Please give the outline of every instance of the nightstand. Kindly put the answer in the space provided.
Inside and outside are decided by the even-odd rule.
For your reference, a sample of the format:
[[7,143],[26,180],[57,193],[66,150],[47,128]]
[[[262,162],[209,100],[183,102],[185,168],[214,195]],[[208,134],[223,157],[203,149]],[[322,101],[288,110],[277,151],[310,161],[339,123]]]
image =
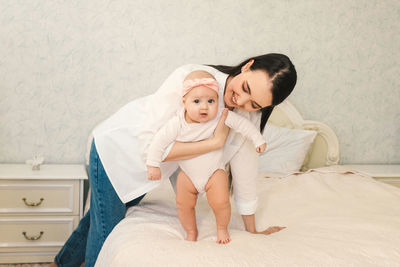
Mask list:
[[0,164],[0,263],[50,262],[52,262],[55,256],[76,227],[83,215],[83,183],[87,176],[85,165],[41,165],[39,170],[32,170],[31,165],[21,164]]
[[400,188],[400,165],[376,165],[364,164],[366,165],[360,164],[356,164],[358,165],[342,165],[344,166],[352,169],[366,174],[374,178],[375,179]]

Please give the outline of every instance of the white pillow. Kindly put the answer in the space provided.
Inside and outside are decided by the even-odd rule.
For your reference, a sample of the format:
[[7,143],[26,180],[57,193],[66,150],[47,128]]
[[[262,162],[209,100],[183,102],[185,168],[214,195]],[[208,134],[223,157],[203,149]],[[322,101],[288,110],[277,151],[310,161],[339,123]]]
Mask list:
[[308,151],[318,132],[310,130],[292,129],[280,127],[270,124],[266,124],[263,135],[266,141],[267,145],[266,151],[259,156],[259,171],[264,172],[279,173],[288,174],[294,172],[299,171],[303,163]]

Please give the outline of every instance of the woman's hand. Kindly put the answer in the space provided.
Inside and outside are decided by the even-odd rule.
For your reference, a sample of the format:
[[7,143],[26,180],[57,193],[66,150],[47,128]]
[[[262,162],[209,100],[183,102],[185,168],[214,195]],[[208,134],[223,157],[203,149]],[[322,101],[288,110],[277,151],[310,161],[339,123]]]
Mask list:
[[260,232],[256,232],[257,234],[261,234],[268,235],[273,233],[278,232],[286,228],[287,227],[274,226],[272,226],[270,227],[265,230]]
[[220,149],[224,146],[229,133],[230,128],[224,124],[228,114],[228,110],[224,109],[214,132],[213,137],[203,140],[195,142],[175,142],[170,151],[168,155],[163,161],[171,161],[192,159],[193,158],[206,153]]
[[268,235],[273,233],[278,232],[286,228],[287,227],[273,226],[272,226],[263,231],[260,232],[256,231],[255,224],[255,215],[253,214],[249,215],[242,215],[242,217],[245,227],[246,231],[247,231],[254,234],[261,234]]
[[222,112],[221,116],[214,132],[214,135],[212,139],[215,141],[216,145],[218,148],[222,148],[225,144],[227,137],[228,137],[230,128],[224,124],[228,114],[228,110],[226,107]]

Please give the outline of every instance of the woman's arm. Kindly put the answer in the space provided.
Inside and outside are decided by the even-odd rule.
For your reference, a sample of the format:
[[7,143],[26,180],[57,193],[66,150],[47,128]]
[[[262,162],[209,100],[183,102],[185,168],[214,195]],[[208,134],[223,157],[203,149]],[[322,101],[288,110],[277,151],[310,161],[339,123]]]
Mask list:
[[208,139],[196,142],[175,142],[166,158],[165,157],[164,161],[168,161],[187,160],[212,151],[220,148],[220,147],[213,138]]
[[257,204],[257,191],[258,163],[258,156],[254,148],[249,140],[246,140],[239,150],[231,160],[230,162],[233,180],[232,179],[236,206],[238,211],[242,216],[246,231],[256,234],[265,234],[267,235],[284,229],[286,227],[274,226],[270,227],[267,229],[259,232],[256,228],[255,223],[255,212]]
[[242,215],[242,218],[245,226],[245,230],[251,233],[256,233],[255,222],[255,215],[253,214],[251,215]]
[[163,161],[170,161],[183,160],[190,159],[209,152],[219,149],[223,147],[225,143],[229,133],[229,127],[225,126],[225,122],[228,112],[226,108],[222,113],[213,135],[213,137],[208,139],[196,142],[189,142],[185,143],[181,142],[175,142],[170,151],[168,155]]

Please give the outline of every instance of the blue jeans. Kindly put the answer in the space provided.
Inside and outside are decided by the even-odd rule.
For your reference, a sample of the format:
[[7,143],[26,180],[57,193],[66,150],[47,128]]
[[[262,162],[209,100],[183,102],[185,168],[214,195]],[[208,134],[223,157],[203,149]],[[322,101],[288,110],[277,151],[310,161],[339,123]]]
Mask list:
[[125,216],[127,207],[137,205],[144,196],[143,195],[125,204],[119,198],[110,182],[108,177],[99,158],[94,142],[93,141],[91,148],[90,154],[89,173],[91,192],[90,208],[86,215],[81,220],[78,226],[71,235],[55,258],[55,263],[60,267],[79,267],[85,260],[85,266],[94,266],[99,253],[107,237],[113,229]]

